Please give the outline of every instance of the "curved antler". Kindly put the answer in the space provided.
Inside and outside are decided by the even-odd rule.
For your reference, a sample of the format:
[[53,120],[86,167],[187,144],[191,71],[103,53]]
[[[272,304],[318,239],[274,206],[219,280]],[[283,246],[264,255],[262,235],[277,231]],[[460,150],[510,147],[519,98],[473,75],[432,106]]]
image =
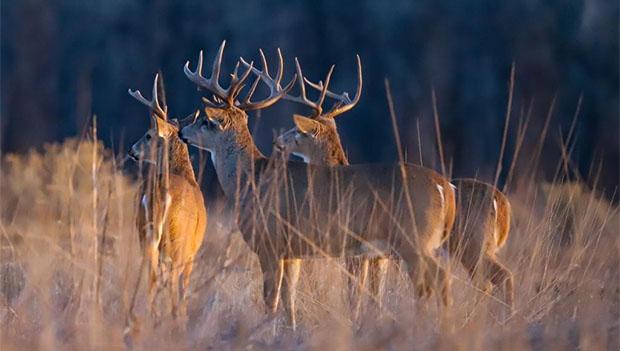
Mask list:
[[[275,77],[270,76],[266,58],[262,49],[259,49],[263,70],[261,71],[253,67],[251,63],[247,63],[241,56],[240,62],[251,70],[257,77],[251,87],[246,96],[237,106],[247,111],[269,107],[282,98],[291,90],[298,76],[296,74],[293,78],[284,88],[280,87],[283,76],[284,61],[280,48],[277,49],[278,57],[278,69]],[[262,100],[255,102],[251,102],[251,98],[261,80],[268,86],[270,91],[269,96]]]
[[[327,78],[325,85],[323,82],[313,83],[304,77],[304,81],[313,88],[320,91],[323,96],[325,91],[327,96],[338,101],[329,112],[322,116],[326,118],[333,118],[352,109],[360,100],[363,82],[361,60],[359,55],[356,55],[356,60],[358,71],[358,81],[355,98],[351,100],[346,91],[341,94],[336,94],[326,89],[330,81]],[[330,73],[333,68],[333,65]]]
[[335,65],[332,65],[326,76],[325,81],[326,82],[324,88],[322,82],[320,82],[321,86],[319,98],[315,101],[310,100],[307,96],[304,82],[309,82],[303,75],[299,61],[296,57],[295,59],[297,75],[299,81],[300,95],[298,96],[294,96],[287,94],[284,97],[284,99],[289,101],[296,102],[309,107],[313,109],[314,113],[313,114],[314,117],[319,117],[322,113],[322,106],[324,102],[326,96],[328,92],[327,90]]
[[143,104],[149,107],[152,113],[161,118],[167,121],[167,107],[162,107],[159,102],[158,97],[158,90],[159,74],[156,74],[155,77],[152,90],[152,100],[145,99],[139,90],[132,91],[131,89],[128,89],[128,93],[134,98]]
[[249,68],[240,77],[238,74],[239,62],[231,75],[230,87],[224,89],[219,83],[219,77],[221,70],[221,65],[226,41],[223,40],[214,59],[211,76],[208,79],[202,75],[203,57],[202,49],[199,54],[198,64],[196,70],[192,71],[189,67],[190,62],[188,60],[184,67],[184,72],[187,77],[198,86],[211,92],[214,97],[212,101],[203,96],[204,103],[212,107],[220,108],[233,106],[237,105],[236,99],[243,88],[246,81],[252,71],[252,62]]

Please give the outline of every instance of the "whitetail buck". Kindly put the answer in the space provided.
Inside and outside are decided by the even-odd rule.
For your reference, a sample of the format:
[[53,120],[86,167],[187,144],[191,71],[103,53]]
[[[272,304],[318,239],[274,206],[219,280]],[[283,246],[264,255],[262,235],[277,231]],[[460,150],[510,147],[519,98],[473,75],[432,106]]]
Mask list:
[[[342,146],[335,121],[336,117],[352,109],[359,101],[362,89],[362,70],[360,57],[356,56],[358,82],[355,95],[352,101],[347,92],[336,94],[327,89],[335,66],[331,67],[326,77],[325,82],[313,83],[304,77],[299,62],[296,60],[296,66],[298,78],[320,92],[325,89],[325,96],[336,100],[329,111],[323,111],[323,100],[313,101],[292,96],[287,94],[284,99],[302,104],[312,109],[311,115],[307,117],[296,114],[293,117],[296,127],[278,136],[274,142],[274,149],[285,157],[289,154],[293,154],[301,158],[307,163],[330,166],[346,166],[350,164]],[[366,281],[370,276],[370,292],[381,307],[389,260],[380,250],[371,248],[372,255],[364,254],[358,269],[354,267],[355,260],[347,260],[348,272],[359,271],[359,284],[362,289],[365,287]],[[447,212],[445,216],[445,234],[449,235],[454,221],[454,195],[453,190],[450,186],[444,193],[447,199]],[[426,169],[414,165],[410,165],[414,171],[426,172]],[[361,296],[358,297],[355,309],[357,316],[361,301]]]
[[[456,179],[457,210],[452,212],[452,222],[456,211],[456,224],[449,240],[449,252],[451,256],[461,262],[475,282],[489,292],[490,284],[500,286],[504,284],[504,296],[506,304],[513,306],[513,286],[512,273],[497,261],[496,254],[507,240],[510,224],[510,205],[506,197],[492,185],[471,179]],[[333,108],[325,113],[308,102],[304,103],[315,110],[310,118],[299,115],[293,115],[295,127],[278,136],[274,143],[274,149],[283,155],[294,154],[310,163],[333,166],[350,165],[342,146],[334,118],[352,108],[358,101],[361,88],[361,64],[358,57],[358,85],[355,99],[352,102],[347,93],[337,95],[327,89],[327,95],[337,101]],[[367,267],[371,268],[370,277],[376,277],[377,282],[371,284],[371,292],[380,303],[382,295],[382,287],[387,261],[379,256],[369,265],[367,260],[362,263],[361,276],[361,285],[368,274]],[[323,83],[315,84],[304,78],[305,82],[320,92],[324,87]],[[332,70],[325,79],[327,86]],[[297,66],[298,76],[302,76],[301,69]]]
[[[280,86],[283,70],[283,58],[279,55],[279,69],[274,79],[269,74],[265,57],[261,54],[264,71],[254,70],[252,62],[242,76],[237,76],[238,64],[232,75],[230,88],[222,88],[218,82],[224,45],[223,42],[215,58],[210,79],[202,76],[202,53],[196,71],[190,71],[188,61],[184,70],[189,79],[200,87],[213,93],[213,99],[203,98],[206,114],[180,131],[183,140],[212,154],[218,179],[229,200],[235,204],[238,226],[247,244],[257,254],[263,274],[264,303],[273,311],[278,302],[283,281],[284,288],[293,291],[300,272],[295,268],[287,270],[282,260],[319,255],[337,257],[360,248],[363,243],[385,241],[392,254],[402,258],[407,264],[417,292],[422,295],[438,287],[445,305],[449,303],[449,280],[446,272],[437,262],[433,252],[445,242],[445,221],[450,205],[445,193],[451,191],[448,181],[432,170],[421,170],[405,164],[374,164],[326,167],[266,158],[255,145],[249,131],[246,111],[271,105],[287,94],[293,85],[295,78],[284,88]],[[270,88],[269,98],[253,104],[250,99],[259,81],[265,82]],[[258,76],[243,101],[238,99],[239,93],[252,71]],[[295,326],[295,296],[284,294],[289,300],[284,303],[291,323]],[[302,82],[300,100],[307,100]],[[326,89],[322,90],[320,100],[325,99]]]
[[[130,95],[150,108],[151,126],[144,136],[131,147],[129,154],[134,160],[150,165],[151,171],[142,186],[140,203],[137,220],[140,242],[149,266],[148,297],[148,306],[155,313],[154,299],[160,271],[165,269],[168,273],[172,312],[175,317],[178,311],[184,316],[186,312],[186,299],[195,255],[199,249],[205,233],[207,221],[207,215],[202,193],[196,180],[190,159],[187,145],[178,138],[179,126],[177,120],[167,120],[167,106],[159,104],[163,97],[163,88],[159,89],[159,75],[155,76],[152,101],[146,100],[139,91],[129,91]],[[179,278],[183,275],[182,285],[183,291],[181,297],[179,291]]]

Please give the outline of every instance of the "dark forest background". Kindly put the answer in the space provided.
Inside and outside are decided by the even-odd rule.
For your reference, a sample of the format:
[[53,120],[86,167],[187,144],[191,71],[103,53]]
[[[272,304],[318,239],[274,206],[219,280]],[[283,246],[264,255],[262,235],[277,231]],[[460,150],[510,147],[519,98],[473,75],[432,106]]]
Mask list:
[[[320,80],[333,62],[337,65],[331,84],[334,90],[355,91],[355,54],[360,53],[364,69],[364,90],[359,106],[337,120],[352,163],[397,159],[384,84],[386,76],[390,81],[401,137],[409,160],[438,168],[431,93],[435,90],[446,157],[455,176],[477,176],[492,181],[499,154],[508,97],[510,70],[515,63],[516,82],[507,149],[508,156],[514,150],[519,120],[532,113],[519,164],[530,163],[547,115],[552,113],[542,163],[545,177],[552,177],[558,161],[560,140],[568,136],[573,118],[582,96],[575,132],[574,165],[586,176],[592,165],[602,160],[601,183],[611,192],[618,184],[619,133],[618,2],[613,0],[444,1],[440,0],[352,1],[315,0],[295,1],[155,1],[1,0],[1,145],[3,152],[22,152],[47,142],[81,134],[93,114],[98,116],[99,136],[117,151],[140,137],[149,124],[146,109],[127,94],[127,88],[149,91],[155,72],[161,69],[165,77],[169,108],[173,116],[185,116],[201,105],[198,91],[184,76],[182,66],[188,58],[195,65],[199,49],[204,49],[209,65],[221,40],[228,40],[225,61],[228,72],[240,55],[257,61],[259,48],[263,48],[274,64],[275,48],[283,48],[288,79],[293,76],[293,58],[298,56],[309,79]],[[269,155],[274,131],[292,127],[291,113],[305,111],[298,105],[282,102],[250,118],[258,146]],[[420,161],[416,132],[418,124],[424,154]],[[509,156],[504,159],[505,169],[512,160]]]

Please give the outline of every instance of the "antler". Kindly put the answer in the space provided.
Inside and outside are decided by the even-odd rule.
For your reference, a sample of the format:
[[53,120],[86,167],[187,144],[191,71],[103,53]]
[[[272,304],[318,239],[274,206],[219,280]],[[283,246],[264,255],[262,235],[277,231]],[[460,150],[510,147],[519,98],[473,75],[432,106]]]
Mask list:
[[[261,71],[253,67],[251,63],[247,63],[241,56],[240,62],[251,70],[257,77],[244,99],[237,106],[245,110],[253,110],[268,107],[270,106],[285,96],[292,88],[294,83],[298,76],[296,74],[293,78],[284,88],[281,87],[281,83],[283,76],[283,58],[280,48],[277,49],[278,57],[278,69],[275,78],[270,76],[267,61],[263,51],[259,48],[263,70]],[[270,93],[268,97],[258,102],[251,102],[250,100],[256,89],[258,84],[261,80],[269,87]]]
[[219,78],[224,48],[226,43],[225,39],[221,44],[214,60],[212,70],[211,77],[207,79],[202,75],[203,57],[203,51],[201,50],[199,56],[198,63],[196,71],[191,71],[189,67],[190,62],[188,60],[184,67],[184,72],[189,79],[201,88],[203,88],[213,93],[214,99],[212,101],[203,96],[204,103],[212,107],[220,108],[230,106],[235,106],[236,98],[242,89],[252,70],[253,63],[250,63],[249,67],[245,73],[239,77],[238,74],[239,63],[238,62],[231,76],[230,86],[225,89],[219,83]]
[[[325,85],[323,88],[323,83],[319,82],[322,88],[318,90],[322,91],[321,92],[319,98],[315,101],[311,101],[307,96],[304,82],[310,82],[304,78],[299,62],[297,58],[295,58],[296,67],[297,75],[299,83],[300,91],[300,96],[294,96],[287,94],[283,97],[286,100],[299,103],[308,106],[314,110],[314,116],[317,117],[322,114],[322,105],[328,92],[327,88],[333,72],[335,66],[333,64],[330,68],[325,79]],[[318,87],[318,85],[311,85],[314,87]]]
[[145,99],[139,90],[132,91],[130,88],[128,91],[128,93],[143,104],[149,107],[154,114],[159,117],[166,120],[167,118],[167,107],[164,106],[162,109],[158,99],[158,90],[159,74],[156,74],[155,77],[152,90],[152,96],[153,94],[152,100]]
[[356,54],[356,59],[358,71],[358,81],[355,98],[351,100],[346,91],[341,94],[336,94],[328,90],[327,89],[329,82],[329,77],[334,66],[331,68],[327,78],[325,84],[321,81],[313,83],[304,77],[304,81],[313,88],[320,91],[322,95],[325,94],[329,97],[338,101],[329,112],[322,116],[324,117],[333,118],[353,108],[360,100],[363,81],[362,76],[362,69],[360,56]]

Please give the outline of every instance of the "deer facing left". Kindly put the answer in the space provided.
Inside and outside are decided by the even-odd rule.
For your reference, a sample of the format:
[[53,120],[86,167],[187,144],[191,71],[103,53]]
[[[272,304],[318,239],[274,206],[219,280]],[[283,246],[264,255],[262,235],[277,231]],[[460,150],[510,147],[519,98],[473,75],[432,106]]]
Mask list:
[[[148,100],[138,91],[129,90],[130,95],[148,107],[150,111],[151,126],[144,136],[133,145],[128,153],[130,157],[146,165],[150,169],[141,189],[137,221],[140,243],[149,267],[148,292],[148,305],[152,313],[157,312],[154,303],[157,284],[161,281],[162,273],[167,272],[167,283],[170,290],[170,296],[172,315],[186,315],[187,295],[194,259],[202,243],[207,223],[207,214],[204,200],[191,163],[187,145],[178,138],[179,124],[175,119],[169,121],[163,94],[163,86],[160,77],[156,74],[153,86],[152,100]],[[179,281],[182,273],[182,292],[179,292]]]

